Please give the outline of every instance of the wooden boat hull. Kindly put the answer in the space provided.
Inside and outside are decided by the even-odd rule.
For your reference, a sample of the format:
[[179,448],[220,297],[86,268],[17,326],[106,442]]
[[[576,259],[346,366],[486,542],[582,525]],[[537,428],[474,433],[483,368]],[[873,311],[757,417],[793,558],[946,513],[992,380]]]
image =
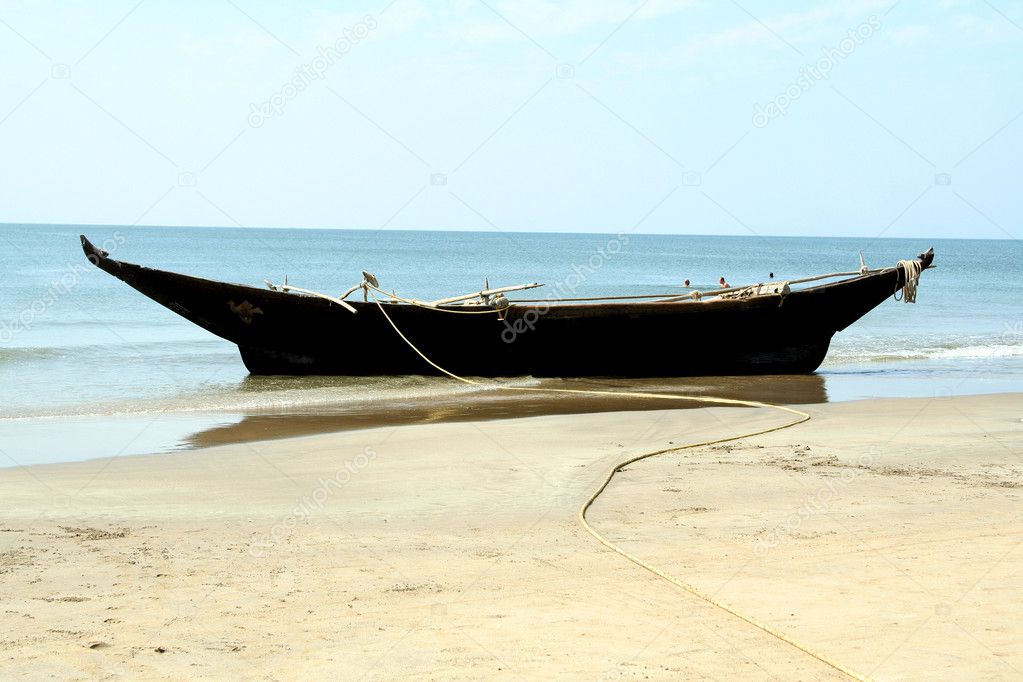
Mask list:
[[[811,373],[821,365],[833,336],[901,289],[906,280],[902,266],[781,295],[702,301],[535,305],[512,304],[501,319],[495,314],[456,314],[404,304],[382,304],[396,327],[430,359],[454,373],[469,376],[604,376],[637,377]],[[245,366],[253,374],[388,375],[438,373],[402,340],[375,302],[350,301],[356,315],[325,299],[203,279],[114,260],[82,236],[83,249],[91,262],[179,315],[238,346]],[[934,256],[932,251],[919,257],[926,269]]]

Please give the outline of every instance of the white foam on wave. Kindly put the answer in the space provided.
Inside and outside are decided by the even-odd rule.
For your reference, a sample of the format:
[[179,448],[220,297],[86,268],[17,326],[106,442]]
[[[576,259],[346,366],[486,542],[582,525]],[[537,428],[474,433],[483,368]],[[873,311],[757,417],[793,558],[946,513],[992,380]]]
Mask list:
[[300,413],[307,410],[340,410],[376,402],[391,405],[413,403],[426,400],[441,401],[454,401],[465,395],[490,391],[495,383],[507,386],[528,387],[537,385],[540,381],[529,377],[516,379],[482,380],[485,385],[467,385],[444,378],[422,377],[340,378],[319,377],[301,378],[279,377],[258,377],[239,387],[223,387],[208,391],[147,399],[62,407],[29,409],[0,417],[0,422],[47,418],[84,418],[108,416],[133,416],[208,412],[221,413]]
[[825,364],[844,364],[860,362],[882,363],[889,362],[937,360],[976,360],[1023,357],[1023,344],[984,341],[962,345],[923,343],[914,347],[912,339],[899,341],[899,348],[893,348],[893,343],[879,344],[874,348],[864,345],[836,345],[828,355]]
[[1023,346],[1019,345],[1004,345],[1000,346],[970,346],[966,347],[942,349],[935,352],[933,357],[938,358],[988,358],[1011,357],[1023,356]]

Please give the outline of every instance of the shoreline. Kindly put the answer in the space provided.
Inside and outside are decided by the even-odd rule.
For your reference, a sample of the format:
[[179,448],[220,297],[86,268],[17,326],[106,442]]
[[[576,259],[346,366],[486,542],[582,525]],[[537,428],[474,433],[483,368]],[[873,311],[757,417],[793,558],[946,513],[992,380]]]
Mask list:
[[[0,423],[7,436],[5,455],[17,464],[46,463],[43,459],[31,460],[30,453],[49,449],[51,461],[80,461],[99,458],[112,451],[125,455],[183,452],[208,447],[393,426],[481,421],[562,415],[675,408],[690,409],[700,404],[659,399],[639,399],[612,395],[598,396],[490,389],[468,392],[389,399],[377,397],[332,405],[318,405],[281,410],[180,412],[168,410],[141,414],[27,418]],[[821,376],[764,376],[754,377],[702,377],[675,379],[545,379],[535,381],[539,387],[701,395],[772,402],[820,403],[828,400]],[[54,449],[63,451],[62,457],[53,457]],[[453,384],[449,379],[438,379],[438,383]]]
[[[10,587],[3,607],[11,624],[0,651],[13,674],[55,673],[81,678],[105,672],[150,676],[247,674],[256,666],[284,676],[342,671],[375,678],[422,673],[454,678],[559,674],[595,678],[762,675],[840,680],[827,666],[654,577],[602,547],[578,526],[574,514],[614,462],[643,451],[726,435],[786,421],[766,410],[702,409],[565,415],[383,427],[187,451],[0,470],[7,505],[0,512],[0,569]],[[1023,476],[1016,454],[1023,443],[1023,393],[937,399],[891,399],[809,405],[812,421],[771,435],[675,453],[627,466],[590,510],[590,523],[626,549],[868,675],[898,678],[923,668],[942,677],[969,673],[994,680],[1022,667],[1021,626],[1009,607],[1023,598],[1015,573],[1023,530],[1018,512]]]
[[[0,468],[56,462],[83,461],[114,453],[125,455],[160,453],[172,454],[205,447],[390,426],[607,412],[664,409],[666,401],[605,396],[570,396],[538,392],[483,390],[445,393],[432,386],[423,396],[414,393],[427,385],[421,383],[410,395],[367,386],[366,396],[330,399],[317,392],[315,403],[259,408],[182,409],[182,404],[135,403],[140,412],[0,417],[0,431],[4,437]],[[821,404],[877,399],[927,397],[944,399],[951,396],[1007,393],[1016,389],[1015,372],[999,379],[967,369],[955,373],[887,370],[883,377],[862,368],[826,369],[811,375],[728,377],[695,377],[672,379],[534,379],[539,387],[637,391],[711,396],[783,404]],[[274,383],[272,386],[287,393],[296,389]],[[675,403],[672,408],[694,407]],[[526,385],[516,379],[512,385]],[[358,384],[346,390],[358,391]]]

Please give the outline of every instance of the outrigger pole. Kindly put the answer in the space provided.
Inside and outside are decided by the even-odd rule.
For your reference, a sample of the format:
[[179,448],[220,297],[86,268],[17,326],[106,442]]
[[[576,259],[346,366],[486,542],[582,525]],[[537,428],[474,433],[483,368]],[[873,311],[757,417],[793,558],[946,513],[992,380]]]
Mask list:
[[457,302],[467,300],[478,297],[484,300],[493,295],[514,291],[524,290],[537,288],[545,285],[543,283],[532,283],[480,290],[482,291],[441,299],[430,302],[425,304],[433,307]]

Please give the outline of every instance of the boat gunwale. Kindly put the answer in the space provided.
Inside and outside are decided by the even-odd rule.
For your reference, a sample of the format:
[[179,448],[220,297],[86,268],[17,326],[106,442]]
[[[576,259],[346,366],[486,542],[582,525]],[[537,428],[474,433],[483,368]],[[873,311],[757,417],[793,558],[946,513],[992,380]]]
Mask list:
[[[672,308],[683,306],[697,306],[732,307],[743,304],[777,302],[790,297],[818,293],[898,272],[901,267],[897,265],[840,280],[792,290],[788,294],[766,293],[743,297],[723,297],[711,291],[704,293],[701,298],[678,298],[674,300],[616,301],[611,297],[603,301],[585,302],[574,302],[552,299],[545,303],[517,303],[512,300],[507,308],[497,309],[486,306],[450,305],[435,306],[382,299],[378,301],[345,301],[358,310],[379,304],[395,308],[419,308],[440,312],[459,313],[472,312],[476,313],[537,310],[567,312],[606,309],[618,312]],[[288,292],[246,284],[211,279],[114,259],[93,245],[82,235],[82,244],[88,258],[93,264],[121,280],[116,266],[127,266],[141,270],[181,278],[199,284],[240,288],[283,301],[297,301],[340,307],[335,303],[319,296],[297,292]],[[771,286],[769,282],[742,287]],[[673,297],[687,297],[684,293],[666,295]],[[109,270],[102,268],[103,263],[115,266]],[[935,267],[927,262],[924,269]]]

